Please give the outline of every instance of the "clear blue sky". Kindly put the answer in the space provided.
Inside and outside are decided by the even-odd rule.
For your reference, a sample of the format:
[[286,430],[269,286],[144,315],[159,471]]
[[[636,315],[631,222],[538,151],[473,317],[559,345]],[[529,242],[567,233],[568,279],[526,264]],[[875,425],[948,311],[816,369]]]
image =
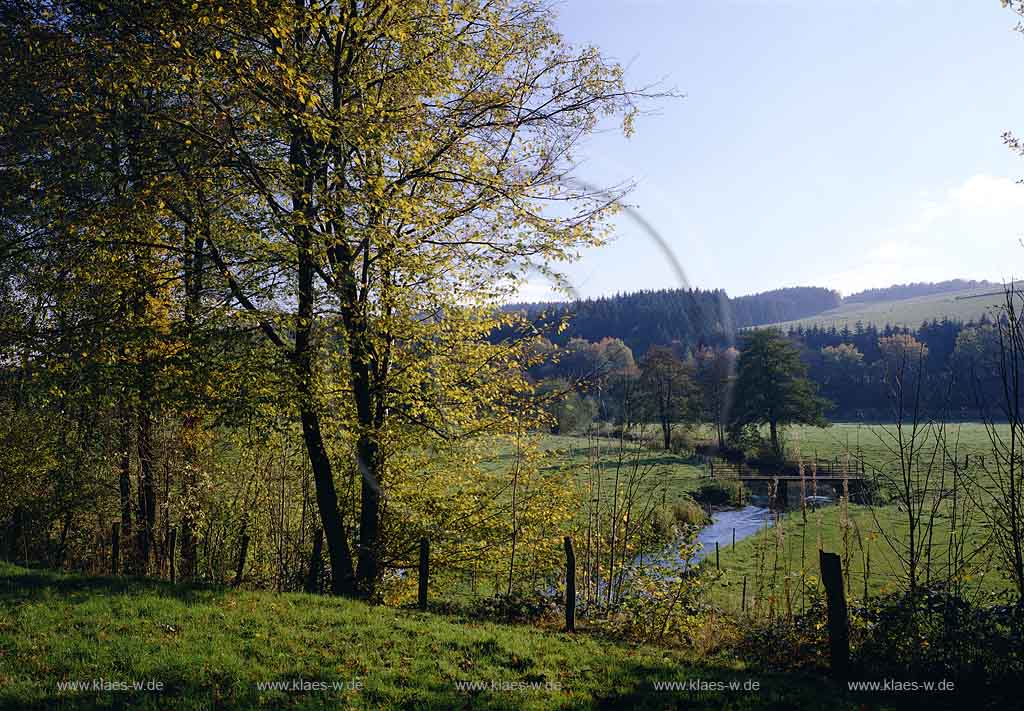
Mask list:
[[[613,132],[589,138],[578,175],[591,183],[611,184],[630,177],[639,183],[630,200],[669,242],[693,286],[725,288],[732,296],[792,285],[821,285],[848,292],[899,282],[967,278],[1001,279],[1024,274],[1024,185],[1024,161],[1003,145],[1000,134],[1011,129],[1024,134],[1024,94],[1018,76],[1024,61],[1024,36],[1013,31],[1019,18],[995,0],[563,0],[557,4],[560,30],[573,44],[592,44],[628,67],[627,75],[635,86],[657,81],[686,94],[686,98],[659,102],[657,115],[641,117],[632,140]],[[680,285],[655,247],[628,218],[618,218],[614,245],[588,253],[567,271],[579,292],[585,296]],[[533,282],[522,295],[540,297],[545,287]]]

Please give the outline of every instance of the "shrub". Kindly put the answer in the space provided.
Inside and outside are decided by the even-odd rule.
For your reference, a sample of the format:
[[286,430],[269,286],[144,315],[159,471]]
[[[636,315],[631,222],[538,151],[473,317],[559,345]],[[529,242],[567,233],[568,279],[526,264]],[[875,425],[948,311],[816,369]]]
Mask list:
[[671,452],[675,454],[690,454],[694,453],[699,442],[698,433],[694,428],[687,426],[676,428],[672,433],[670,444]]
[[755,456],[763,440],[757,427],[753,426],[738,427],[734,426],[729,429],[727,443],[728,449],[737,454],[741,454],[741,458],[746,458],[751,456]]
[[440,613],[462,615],[471,619],[501,622],[524,623],[535,623],[551,618],[560,618],[563,603],[560,595],[537,592],[525,592],[514,591],[509,595],[501,593],[487,597],[473,599],[467,602],[452,600],[442,600],[431,603],[431,608]]
[[679,501],[673,503],[671,508],[672,518],[674,522],[677,526],[689,525],[698,526],[703,526],[709,521],[706,512],[693,498],[687,497]]
[[639,642],[679,646],[693,646],[706,636],[707,620],[713,609],[707,600],[707,593],[721,574],[713,568],[699,565],[684,570],[677,561],[691,559],[697,550],[696,536],[698,531],[696,526],[684,526],[679,529],[677,553],[660,561],[655,561],[631,571],[627,593],[612,614],[602,619],[593,619],[594,626],[617,638],[624,638]]
[[[979,605],[942,589],[925,589],[914,595],[904,592],[878,598],[865,605],[849,607],[852,678],[865,680],[952,681],[960,699],[985,699],[987,705],[1011,707],[1019,680],[1024,677],[1024,604],[1005,604],[995,599]],[[795,616],[791,624],[782,617],[769,620],[748,619],[735,649],[738,655],[760,666],[776,670],[810,669],[823,670],[829,665],[825,602],[822,595],[813,593],[806,613]]]
[[732,504],[736,504],[737,493],[736,488],[718,480],[703,482],[698,490],[694,495],[696,501],[705,506],[716,506]]
[[943,589],[925,589],[916,594],[900,593],[884,597],[854,611],[854,660],[864,678],[894,677],[899,673],[916,679],[953,680],[959,692],[975,689],[987,696],[1000,692],[1009,693],[1024,675],[1024,607],[1020,604],[1005,604],[991,598],[988,605],[979,605]]
[[658,541],[665,542],[673,541],[679,534],[679,530],[684,530],[688,527],[703,527],[708,521],[707,514],[701,506],[689,496],[667,505],[660,505],[655,508],[651,520],[651,526],[653,534]]

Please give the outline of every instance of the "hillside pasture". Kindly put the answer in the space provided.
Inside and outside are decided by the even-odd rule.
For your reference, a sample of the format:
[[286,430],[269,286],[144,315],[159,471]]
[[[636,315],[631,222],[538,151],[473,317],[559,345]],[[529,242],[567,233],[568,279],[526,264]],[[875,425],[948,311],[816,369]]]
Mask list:
[[1000,304],[1005,304],[1005,298],[1000,288],[982,287],[913,298],[876,302],[843,304],[836,308],[806,318],[764,325],[757,328],[778,328],[784,330],[800,327],[836,328],[840,330],[846,327],[853,330],[857,322],[882,328],[887,325],[911,328],[917,328],[925,321],[948,319],[961,322],[976,321],[986,314],[991,317]]

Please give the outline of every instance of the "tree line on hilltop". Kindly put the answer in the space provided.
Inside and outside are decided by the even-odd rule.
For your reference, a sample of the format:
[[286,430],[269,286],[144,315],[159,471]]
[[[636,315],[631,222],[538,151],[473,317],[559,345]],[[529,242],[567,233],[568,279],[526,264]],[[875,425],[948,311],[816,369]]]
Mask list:
[[955,291],[984,288],[989,287],[997,290],[1001,285],[984,280],[973,280],[955,279],[939,282],[921,282],[893,285],[888,287],[868,289],[852,294],[843,298],[843,303],[870,303],[928,296]]
[[[620,338],[634,353],[643,354],[652,346],[673,344],[691,350],[706,346],[726,347],[734,341],[736,329],[808,317],[838,306],[841,302],[838,292],[820,287],[796,287],[731,298],[723,290],[671,289],[641,291],[569,302],[514,304],[506,307],[507,311],[522,313],[535,322],[548,323],[567,318],[568,326],[562,333],[549,336],[554,343],[565,344],[571,337],[596,342],[606,337]],[[504,337],[505,332],[497,332],[496,338]]]

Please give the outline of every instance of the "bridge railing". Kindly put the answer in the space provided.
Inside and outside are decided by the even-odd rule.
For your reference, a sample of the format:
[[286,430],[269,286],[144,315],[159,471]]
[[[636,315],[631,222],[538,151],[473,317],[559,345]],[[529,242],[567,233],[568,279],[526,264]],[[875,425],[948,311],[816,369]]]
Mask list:
[[[795,462],[787,462],[781,466],[769,468],[760,466],[755,463],[730,461],[711,457],[708,461],[709,475],[716,478],[753,478],[792,477],[799,476],[799,465]],[[844,461],[818,459],[810,462],[804,462],[804,475],[808,480],[814,476],[821,478],[838,478],[861,479],[865,475],[863,463],[852,460],[848,463]]]

